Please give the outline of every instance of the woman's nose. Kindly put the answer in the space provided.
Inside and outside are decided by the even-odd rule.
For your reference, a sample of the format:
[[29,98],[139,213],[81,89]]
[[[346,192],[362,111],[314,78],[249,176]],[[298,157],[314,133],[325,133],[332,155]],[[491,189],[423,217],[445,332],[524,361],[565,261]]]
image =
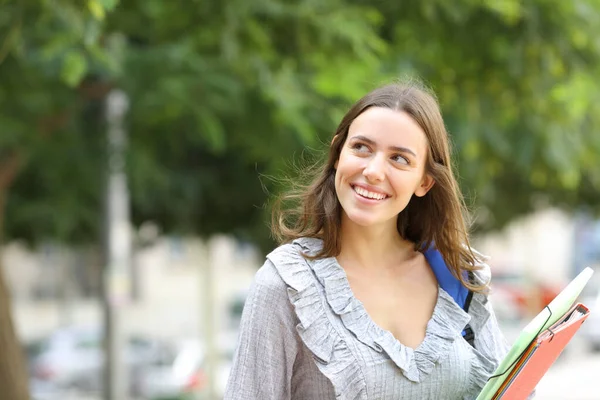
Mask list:
[[374,182],[379,182],[384,180],[385,175],[384,168],[385,168],[384,164],[385,160],[381,157],[377,156],[373,156],[368,162],[366,166],[363,171],[363,175],[368,180]]

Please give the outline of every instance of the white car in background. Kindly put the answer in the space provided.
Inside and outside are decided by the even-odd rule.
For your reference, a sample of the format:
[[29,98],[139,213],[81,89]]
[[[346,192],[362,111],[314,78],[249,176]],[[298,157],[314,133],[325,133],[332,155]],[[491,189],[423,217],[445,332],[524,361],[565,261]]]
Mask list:
[[[30,371],[30,387],[33,399],[53,399],[60,400],[64,399],[64,393],[75,391],[81,393],[100,393],[103,388],[104,363],[103,332],[95,327],[70,327],[57,330],[50,335],[36,342],[35,349],[32,353],[28,355]],[[140,367],[149,363],[160,353],[162,344],[156,341],[139,338],[128,338],[124,354],[129,376],[129,394],[137,397],[136,376]]]
[[[205,347],[199,339],[185,339],[172,343],[159,359],[146,366],[139,371],[137,386],[141,397],[146,400],[195,400],[206,399],[209,394]],[[216,362],[216,374],[214,382],[216,395],[219,399],[223,397],[231,365],[236,343],[237,333],[221,333],[217,341]]]
[[141,397],[147,400],[180,399],[201,399],[207,385],[206,375],[203,369],[203,363],[205,355],[203,348],[199,341],[191,340],[186,340],[175,345],[171,345],[160,357],[142,368],[140,372],[138,386]]

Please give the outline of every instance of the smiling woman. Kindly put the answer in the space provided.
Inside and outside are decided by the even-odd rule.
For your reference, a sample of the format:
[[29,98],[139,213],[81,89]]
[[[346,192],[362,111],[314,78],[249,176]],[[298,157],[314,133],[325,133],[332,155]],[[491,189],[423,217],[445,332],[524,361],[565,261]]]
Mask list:
[[[474,399],[496,367],[507,349],[486,294],[490,269],[470,246],[466,227],[464,206],[451,166],[448,136],[434,95],[420,84],[411,82],[388,85],[374,90],[358,101],[343,118],[333,136],[327,161],[319,167],[311,184],[281,198],[300,200],[300,207],[293,209],[281,209],[281,201],[274,210],[273,232],[283,243],[270,254],[257,274],[243,312],[239,345],[224,399]],[[470,302],[456,293],[469,293]],[[454,291],[449,289],[448,280],[454,284]]]
[[[434,184],[433,179],[424,171],[428,152],[426,135],[416,122],[405,112],[381,107],[371,107],[358,116],[350,126],[346,141],[335,164],[336,173],[335,178],[336,193],[343,210],[342,218],[347,220],[341,224],[343,228],[355,222],[363,227],[369,226],[373,227],[377,226],[392,233],[397,230],[397,217],[406,207],[413,195],[420,197],[424,196]],[[374,199],[378,207],[372,208]]]

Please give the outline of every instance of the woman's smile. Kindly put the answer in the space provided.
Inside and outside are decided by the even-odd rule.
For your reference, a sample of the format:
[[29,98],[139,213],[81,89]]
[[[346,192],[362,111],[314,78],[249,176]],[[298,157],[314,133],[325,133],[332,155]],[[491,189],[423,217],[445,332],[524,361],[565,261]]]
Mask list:
[[390,196],[385,193],[372,189],[363,185],[357,184],[352,184],[350,185],[360,200],[364,200],[368,203],[379,203],[385,200],[390,197]]
[[406,207],[413,195],[423,196],[431,186],[432,180],[425,171],[428,144],[426,136],[421,127],[405,112],[375,107],[365,111],[353,121],[349,128],[348,136],[335,166],[336,170],[335,182],[337,196],[348,222],[354,223],[363,227],[384,225],[395,226],[398,216]]

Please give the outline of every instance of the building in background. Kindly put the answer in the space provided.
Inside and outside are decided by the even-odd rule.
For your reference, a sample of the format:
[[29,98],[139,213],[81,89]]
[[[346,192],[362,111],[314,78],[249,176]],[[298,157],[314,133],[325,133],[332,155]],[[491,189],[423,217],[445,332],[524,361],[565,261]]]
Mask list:
[[[135,252],[133,265],[135,278],[132,287],[135,297],[123,307],[128,325],[123,328],[134,334],[142,334],[159,337],[201,337],[203,330],[203,269],[210,265],[214,279],[213,290],[214,323],[220,333],[226,333],[236,328],[241,303],[257,269],[262,263],[258,251],[252,246],[230,237],[218,236],[206,243],[196,238],[162,237]],[[43,336],[62,326],[69,325],[98,325],[102,323],[102,311],[99,297],[100,257],[88,250],[75,250],[51,244],[42,246],[40,251],[32,252],[18,242],[7,245],[4,252],[5,272],[13,298],[14,316],[19,335],[25,341]],[[207,258],[207,248],[211,254]]]

